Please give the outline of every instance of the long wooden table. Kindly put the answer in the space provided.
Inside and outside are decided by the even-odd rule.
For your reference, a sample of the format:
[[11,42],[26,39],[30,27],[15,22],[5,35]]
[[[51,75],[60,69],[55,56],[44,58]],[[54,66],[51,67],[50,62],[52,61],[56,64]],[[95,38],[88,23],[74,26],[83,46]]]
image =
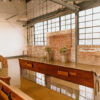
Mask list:
[[24,57],[26,58],[20,58],[19,61],[21,70],[22,69],[26,69],[37,72],[42,73],[46,75],[51,76],[64,80],[75,83],[77,84],[86,86],[94,89],[94,97],[95,99],[93,100],[99,100],[100,98],[100,66],[88,65],[84,64],[68,63],[65,64],[60,62],[51,61],[47,61],[42,59],[29,57]]
[[[94,75],[96,75],[96,73],[92,70],[91,70],[93,66],[92,66],[90,70],[86,69],[83,69],[87,66],[80,64],[78,65],[78,64],[76,65],[75,63],[71,63],[63,64],[59,62],[50,62],[35,58],[21,58],[23,59],[19,59],[20,65],[21,70],[22,68],[27,69],[38,72],[51,76],[61,79],[72,82],[78,84],[93,88],[94,88]],[[85,66],[84,68],[82,67]],[[79,66],[80,65],[80,68]]]

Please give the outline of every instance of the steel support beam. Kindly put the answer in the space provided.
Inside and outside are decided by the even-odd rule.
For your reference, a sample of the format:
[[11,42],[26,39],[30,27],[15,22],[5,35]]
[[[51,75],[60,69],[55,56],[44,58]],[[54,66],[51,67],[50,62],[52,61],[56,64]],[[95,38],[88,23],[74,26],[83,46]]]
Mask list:
[[100,0],[93,0],[89,1],[85,1],[77,5],[80,7],[80,11],[81,10],[87,9],[95,7],[100,6]]
[[79,42],[79,12],[78,10],[75,14],[75,61],[76,65],[78,61],[78,54],[77,56]]
[[64,6],[73,11],[75,11],[79,10],[79,7],[75,5],[72,5],[72,6],[63,1],[59,0],[49,0],[51,1]]

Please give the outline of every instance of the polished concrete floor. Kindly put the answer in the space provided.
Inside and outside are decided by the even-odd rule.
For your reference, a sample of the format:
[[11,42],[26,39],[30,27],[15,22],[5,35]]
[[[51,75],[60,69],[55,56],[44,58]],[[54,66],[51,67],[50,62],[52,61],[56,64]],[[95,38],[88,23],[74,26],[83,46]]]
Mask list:
[[20,73],[20,71],[18,59],[9,59],[8,62],[8,66],[9,66],[8,70],[8,74],[11,78],[11,85],[19,88],[25,93],[30,96],[36,100],[74,100],[72,99],[71,98],[64,95],[51,90],[45,87],[39,85],[27,79],[23,78],[21,78]]
[[[12,77],[11,78],[11,85],[16,87],[22,90],[22,91],[36,100],[94,100],[93,95],[93,89],[83,86],[70,83],[61,81],[57,79],[53,78],[52,81],[51,88],[49,89],[44,86],[46,86],[44,82],[44,75],[38,73],[34,74],[36,75],[34,79],[34,77],[33,72],[28,70],[24,71],[25,77],[22,76],[24,75],[20,75],[20,70],[19,63],[18,59],[9,59],[8,62],[8,76]],[[57,84],[54,83],[56,82],[59,81]],[[61,85],[59,84],[58,83],[61,83]],[[64,86],[62,85],[65,84]]]
[[20,89],[27,94],[36,100],[73,100],[73,99],[64,95],[51,90],[45,87],[39,85],[35,83],[24,78],[21,78],[21,88]]

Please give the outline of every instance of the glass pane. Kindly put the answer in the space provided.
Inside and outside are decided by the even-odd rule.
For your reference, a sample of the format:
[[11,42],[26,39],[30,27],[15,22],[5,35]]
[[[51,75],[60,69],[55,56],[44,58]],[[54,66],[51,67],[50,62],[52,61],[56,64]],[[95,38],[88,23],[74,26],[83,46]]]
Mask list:
[[79,14],[79,16],[85,16],[85,11],[80,11]]
[[100,27],[93,27],[93,32],[100,32]]
[[84,28],[85,27],[85,23],[79,23],[79,28]]
[[52,23],[55,23],[56,19],[52,19]]
[[75,13],[74,13],[71,15],[73,19],[74,17],[75,19]]
[[66,25],[66,29],[71,29],[70,25]]
[[70,19],[71,17],[70,13],[69,15],[66,15],[66,19]]
[[55,23],[54,24],[53,22],[52,27],[55,27]]
[[61,21],[61,25],[65,25],[65,21]]
[[94,45],[100,45],[100,39],[94,39],[93,42]]
[[98,19],[100,19],[100,13],[96,14],[93,14],[93,20]]
[[66,20],[66,24],[71,24],[71,20]]
[[92,40],[86,40],[86,45],[92,45]]
[[85,39],[85,34],[80,34],[79,37],[79,39]]
[[86,15],[92,14],[92,9],[88,9],[87,11],[86,9]]
[[72,19],[72,23],[75,23],[75,19]]
[[44,29],[47,29],[47,25],[44,25]]
[[47,33],[47,29],[46,30],[45,28],[44,33]]
[[47,21],[44,21],[44,25],[47,25]]
[[85,40],[79,40],[79,45],[85,45]]
[[72,24],[72,29],[75,29],[75,24]]
[[93,33],[93,38],[100,38],[100,33]]
[[55,32],[56,30],[56,28],[52,28],[52,32]]
[[51,28],[51,24],[48,24],[48,28]]
[[56,27],[56,31],[59,31],[59,27]]
[[59,22],[57,22],[56,25],[56,27],[59,26]]
[[100,20],[97,20],[93,21],[93,26],[96,26],[100,25]]
[[85,17],[79,17],[79,22],[85,22]]
[[51,28],[50,29],[49,27],[48,32],[51,32]]
[[98,7],[93,8],[93,13],[95,13],[100,12],[100,6]]
[[86,39],[92,39],[92,33],[88,34],[86,34]]
[[88,21],[92,20],[92,15],[88,15],[90,16],[86,16],[86,21]]
[[51,20],[48,20],[48,24],[51,24]]
[[80,34],[83,33],[81,34],[85,33],[85,29],[79,29],[79,32]]
[[59,17],[55,19],[57,23],[58,22],[59,22]]
[[86,22],[86,27],[92,27],[92,21],[88,22]]
[[65,26],[61,26],[61,30],[65,30]]
[[65,20],[65,16],[61,16],[61,20]]
[[86,33],[92,33],[92,28],[86,28]]

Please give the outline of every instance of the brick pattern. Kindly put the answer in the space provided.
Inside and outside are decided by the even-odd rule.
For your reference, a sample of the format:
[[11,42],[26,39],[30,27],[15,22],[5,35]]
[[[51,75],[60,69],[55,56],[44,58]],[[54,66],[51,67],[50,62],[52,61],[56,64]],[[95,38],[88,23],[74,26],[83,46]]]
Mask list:
[[[74,46],[75,40],[74,35],[75,31],[73,29],[72,34],[71,36],[71,30],[66,30],[68,31],[62,31],[56,32],[48,33],[47,38],[47,45],[51,47],[53,54],[53,59],[56,60],[61,61],[61,54],[59,52],[60,48],[63,48],[61,47],[66,46],[68,50],[67,55],[66,54],[68,61],[73,61],[74,63],[74,53],[75,53],[74,49],[75,51]],[[45,48],[45,46],[28,46],[28,56],[33,57],[37,57],[41,58],[46,55]]]
[[78,46],[78,56],[77,54],[78,58],[78,63],[88,64],[93,65],[100,65],[100,46],[91,45],[90,47],[90,45],[88,46],[82,45],[84,46]]
[[30,56],[35,57],[41,58],[45,56],[45,46],[28,46],[28,56],[32,57]]
[[62,56],[59,51],[61,51],[59,50],[63,47],[66,47],[67,49],[67,56],[66,54],[67,58],[67,61],[71,61],[71,46],[72,42],[71,39],[71,35],[70,31],[61,31],[59,32],[49,33],[53,35],[48,36],[48,41],[49,41],[48,45],[49,45],[53,52],[54,61],[55,60],[61,61],[61,56]]
[[[75,62],[75,31],[73,30],[71,35],[71,31],[69,30],[66,31],[61,31],[52,33],[48,33],[47,40],[47,45],[50,46],[53,52],[54,60],[58,60],[61,61],[61,54],[59,52],[60,48],[63,48],[61,47],[66,46],[68,50],[68,52],[66,56],[67,56],[68,60],[68,61]],[[83,46],[78,46],[78,53],[77,55],[78,59],[78,63],[86,64],[95,65],[100,65],[100,46],[93,45],[91,46],[81,45]],[[41,57],[45,56],[46,52],[45,54],[45,46],[29,46],[28,49],[28,55],[30,56],[37,57]]]

